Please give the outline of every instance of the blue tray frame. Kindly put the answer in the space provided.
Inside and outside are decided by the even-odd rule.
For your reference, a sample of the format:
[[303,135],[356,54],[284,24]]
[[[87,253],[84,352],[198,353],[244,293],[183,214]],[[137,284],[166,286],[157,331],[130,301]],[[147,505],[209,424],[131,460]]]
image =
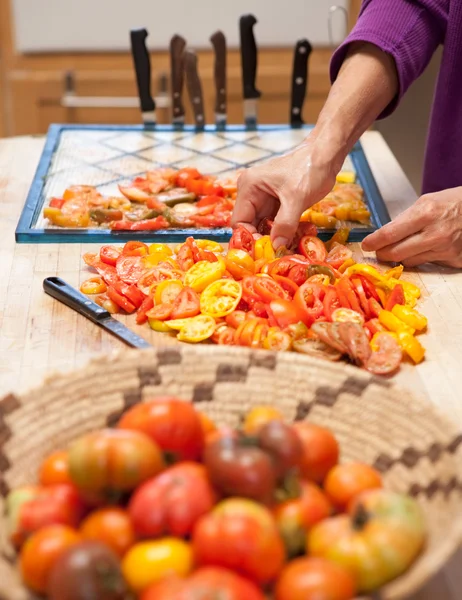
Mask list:
[[[193,126],[176,127],[169,125],[157,125],[153,128],[142,125],[82,125],[52,124],[49,128],[45,145],[15,232],[16,243],[110,243],[125,242],[129,240],[139,240],[149,242],[177,243],[183,241],[189,236],[212,239],[221,242],[228,242],[232,233],[230,228],[201,229],[178,229],[134,232],[130,231],[94,230],[78,229],[35,229],[34,225],[43,206],[42,196],[46,178],[62,132],[70,130],[125,131],[157,131],[162,132],[179,131],[192,132],[199,131]],[[351,229],[349,241],[361,242],[366,236],[390,221],[390,217],[372,173],[361,144],[359,141],[349,154],[357,173],[358,180],[365,192],[371,214],[373,227]],[[244,125],[230,125],[223,129],[217,130],[215,126],[207,126],[201,131],[223,133],[227,131],[249,131]],[[254,131],[267,131],[288,130],[291,126],[281,125],[260,125]],[[336,230],[324,229],[319,232],[320,239],[328,240]],[[308,132],[313,126],[303,126]]]

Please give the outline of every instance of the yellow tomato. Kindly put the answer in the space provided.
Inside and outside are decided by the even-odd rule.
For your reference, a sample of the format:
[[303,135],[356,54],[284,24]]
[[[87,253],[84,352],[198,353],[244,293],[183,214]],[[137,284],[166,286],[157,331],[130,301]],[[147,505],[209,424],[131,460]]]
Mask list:
[[269,234],[256,240],[255,245],[255,259],[257,260],[261,259],[270,260],[275,260],[275,254]]
[[122,562],[122,571],[125,579],[130,587],[135,593],[140,594],[153,583],[167,576],[177,575],[184,578],[191,572],[193,565],[193,557],[190,545],[182,540],[171,537],[167,537],[158,540],[141,542],[133,546],[127,553]]
[[148,322],[151,329],[157,332],[165,333],[169,333],[172,329],[163,321],[151,318],[148,318]]
[[274,420],[283,421],[285,416],[277,409],[271,406],[262,406],[253,407],[246,416],[243,425],[244,432],[249,435],[256,434],[261,427]]
[[399,319],[412,328],[419,331],[424,330],[427,326],[428,321],[426,317],[416,310],[408,306],[398,305],[397,303],[392,309],[392,313]]
[[215,331],[216,325],[215,319],[207,315],[197,315],[199,316],[182,319],[170,320],[165,322],[170,328],[179,330],[177,337],[178,340],[186,342],[195,343],[203,341],[211,337]]
[[396,332],[405,331],[412,335],[415,333],[415,329],[412,328],[402,321],[391,312],[386,310],[381,310],[379,314],[379,321],[384,327],[390,331]]
[[248,252],[244,250],[240,249],[230,249],[227,254],[226,258],[233,263],[244,269],[253,273],[255,272],[255,262]]
[[353,322],[361,324],[364,324],[364,318],[361,314],[354,310],[345,308],[337,308],[332,313],[332,321],[337,322]]
[[424,359],[425,353],[425,348],[421,344],[418,339],[413,336],[413,335],[406,331],[399,331],[397,335],[399,343],[402,349],[412,360],[416,364],[420,363]]
[[223,260],[218,260],[217,262],[199,261],[186,272],[184,279],[184,284],[186,287],[190,287],[195,291],[199,293],[203,291],[209,285],[215,281],[221,279],[226,269],[225,264]]
[[85,294],[89,295],[105,293],[107,289],[107,287],[105,283],[101,277],[93,277],[88,279],[81,284],[80,291]]
[[171,304],[177,297],[183,288],[182,282],[178,280],[164,280],[157,285],[155,289],[155,293],[154,297],[156,305],[159,304]]
[[348,171],[342,171],[337,174],[336,179],[337,183],[355,183],[356,179],[356,175],[354,172]]
[[154,243],[149,246],[149,253],[150,255],[154,255],[159,254],[159,253],[164,254],[168,257],[173,255],[173,252],[169,246],[165,244],[159,243]]
[[210,284],[202,293],[200,299],[200,306],[202,314],[211,316],[215,318],[219,317],[223,317],[231,313],[237,308],[242,296],[242,288],[238,282],[228,279],[221,279]]
[[77,228],[88,227],[90,220],[88,211],[83,213],[69,214],[64,214],[60,209],[51,207],[46,207],[43,212],[44,217],[48,219],[52,223],[60,227],[69,228]]
[[223,247],[218,243],[212,240],[202,239],[196,239],[195,241],[197,246],[201,249],[204,250],[212,252],[218,254],[223,252]]

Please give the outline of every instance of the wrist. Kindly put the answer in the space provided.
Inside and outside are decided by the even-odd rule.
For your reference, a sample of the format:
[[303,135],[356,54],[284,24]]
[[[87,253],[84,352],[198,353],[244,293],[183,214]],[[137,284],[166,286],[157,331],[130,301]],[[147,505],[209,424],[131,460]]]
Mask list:
[[309,149],[309,152],[313,166],[324,166],[329,165],[336,175],[340,170],[350,150],[348,140],[344,139],[339,129],[328,126],[317,124],[302,144]]

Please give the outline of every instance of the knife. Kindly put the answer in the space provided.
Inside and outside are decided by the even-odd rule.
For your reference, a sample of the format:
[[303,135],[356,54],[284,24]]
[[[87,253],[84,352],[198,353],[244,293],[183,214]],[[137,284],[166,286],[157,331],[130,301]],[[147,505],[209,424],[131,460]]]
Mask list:
[[123,341],[128,345],[135,348],[149,348],[152,346],[148,342],[129,329],[124,325],[112,317],[110,313],[92,301],[86,296],[74,288],[58,277],[49,277],[44,279],[43,286],[44,291],[49,295],[63,303],[111,333]]
[[308,63],[309,57],[312,51],[312,47],[308,40],[302,39],[297,42],[294,53],[292,80],[291,109],[290,112],[290,123],[292,127],[299,128],[303,126],[304,122],[302,118],[302,114],[306,93],[308,81]]
[[155,126],[156,122],[156,107],[155,102],[151,94],[151,70],[150,59],[146,44],[146,40],[148,33],[146,29],[135,29],[130,31],[132,55],[135,67],[138,91],[140,101],[140,105],[142,113],[142,119],[145,125],[151,126]]
[[186,82],[189,96],[193,109],[195,120],[197,130],[203,130],[205,123],[204,107],[202,89],[197,66],[197,54],[191,49],[186,49],[184,56],[186,78]]
[[211,36],[210,40],[214,48],[215,54],[214,79],[216,90],[215,113],[216,126],[217,130],[224,130],[226,126],[226,121],[227,117],[226,112],[226,104],[227,100],[226,91],[226,39],[222,31],[217,31]]
[[172,118],[172,123],[176,126],[182,127],[184,124],[184,118],[185,112],[182,98],[184,79],[184,52],[186,45],[185,39],[178,35],[174,35],[171,39],[170,44],[171,74],[172,102],[173,115]]
[[246,125],[248,129],[255,129],[257,124],[257,101],[261,96],[261,92],[255,87],[257,71],[257,49],[254,35],[253,28],[257,21],[253,15],[249,14],[241,16],[240,21],[241,62],[242,66],[243,95],[244,101],[244,116]]

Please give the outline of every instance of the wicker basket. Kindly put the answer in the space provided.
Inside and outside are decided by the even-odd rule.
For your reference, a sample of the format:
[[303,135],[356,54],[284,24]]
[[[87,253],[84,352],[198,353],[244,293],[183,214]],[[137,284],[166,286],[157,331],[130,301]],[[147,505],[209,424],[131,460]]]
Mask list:
[[[253,405],[272,403],[278,406],[288,419],[307,419],[331,427],[341,444],[342,460],[365,460],[381,471],[389,488],[417,496],[426,513],[430,532],[426,550],[408,573],[385,588],[377,597],[383,600],[404,598],[417,589],[441,567],[458,546],[462,530],[462,434],[429,404],[416,400],[410,393],[397,388],[387,380],[373,378],[367,373],[351,367],[333,364],[289,353],[277,354],[229,347],[180,345],[161,349],[123,352],[113,357],[96,360],[83,370],[71,374],[49,378],[42,387],[22,395],[9,395],[0,401],[0,514],[3,514],[3,498],[9,489],[22,484],[34,482],[39,465],[44,456],[85,432],[115,423],[123,411],[135,403],[165,392],[193,401],[197,407],[221,424],[237,425],[240,416]],[[5,524],[0,515],[0,599],[21,600],[32,597],[20,584],[15,569],[14,554],[5,539]]]

